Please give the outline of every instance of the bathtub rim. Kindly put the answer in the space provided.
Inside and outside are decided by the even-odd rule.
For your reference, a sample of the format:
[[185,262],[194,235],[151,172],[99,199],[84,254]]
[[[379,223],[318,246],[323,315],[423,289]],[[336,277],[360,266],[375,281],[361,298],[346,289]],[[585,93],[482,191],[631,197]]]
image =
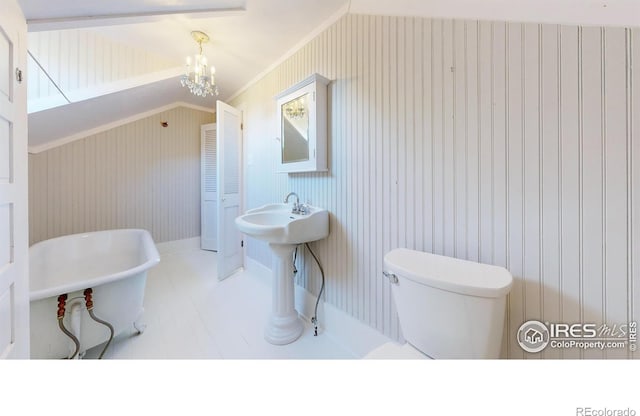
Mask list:
[[[148,230],[132,228],[123,228],[71,234],[57,237],[41,241],[30,246],[29,251],[39,246],[54,242],[58,240],[70,238],[81,238],[88,235],[115,233],[131,233],[140,234],[142,238],[143,251],[148,260],[134,267],[114,273],[90,279],[91,285],[87,286],[87,281],[75,282],[56,286],[35,291],[30,290],[30,300],[31,302],[59,295],[102,285],[128,277],[145,271],[160,263],[160,256],[156,246]],[[28,281],[31,287],[31,275]]]

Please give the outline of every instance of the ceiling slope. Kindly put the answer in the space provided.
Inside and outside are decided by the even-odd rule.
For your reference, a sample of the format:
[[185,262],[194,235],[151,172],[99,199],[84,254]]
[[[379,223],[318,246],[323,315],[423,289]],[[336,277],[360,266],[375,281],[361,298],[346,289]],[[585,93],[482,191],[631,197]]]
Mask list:
[[[89,29],[96,37],[159,57],[180,72],[186,56],[195,54],[198,47],[189,34],[194,30],[201,30],[210,35],[212,41],[203,46],[203,52],[216,67],[216,76],[220,92],[219,99],[224,100],[243,87],[307,36],[311,31],[336,15],[346,11],[347,0],[258,0],[240,1],[182,0],[178,9],[175,1],[155,0],[140,2],[113,0],[107,3],[101,0],[87,0],[82,2],[82,10],[78,10],[76,0],[56,0],[56,8],[47,7],[49,0],[21,0],[28,21],[75,21],[77,26],[93,25]],[[134,78],[117,80],[124,88],[110,86],[92,87],[96,94],[79,93],[71,97],[72,103],[32,113],[29,117],[29,143],[32,149],[42,149],[52,142],[60,143],[103,125],[108,125],[119,118],[125,118],[174,102],[185,102],[207,108],[215,108],[214,98],[203,99],[191,95],[181,86],[176,72],[171,78],[155,79],[137,75],[138,84],[131,82]],[[39,45],[38,57],[71,50],[72,63],[76,55],[92,49],[85,45],[72,44],[55,48]],[[201,7],[234,7],[246,3],[246,11],[212,15],[208,13],[183,14],[179,11]],[[132,24],[130,18],[112,19],[107,26],[99,19],[86,19],[80,24],[81,17],[111,14],[145,14],[145,22]],[[113,68],[123,66],[113,58],[109,64]],[[44,32],[39,35],[67,33],[68,29],[54,32]],[[49,86],[55,99],[59,92]],[[64,67],[55,68],[64,73]],[[155,13],[155,19],[147,19]],[[111,59],[115,54],[106,54]],[[68,63],[69,59],[58,60]]]
[[215,102],[213,98],[204,99],[190,94],[187,90],[174,87],[175,78],[162,81],[138,87],[35,113],[29,115],[29,152],[36,153],[55,147],[120,124],[141,114],[153,113],[157,109],[162,109],[177,103],[181,103],[207,111],[214,112]]
[[[296,0],[149,0],[141,1],[119,0],[84,0],[81,4],[74,0],[56,0],[56,7],[51,7],[50,0],[19,0],[32,29],[42,30],[42,24],[56,24],[66,28],[88,27],[98,35],[162,57],[173,68],[181,68],[186,56],[194,54],[197,47],[190,35],[191,30],[202,30],[211,36],[211,42],[203,46],[205,54],[216,67],[221,100],[227,100],[259,78],[324,24],[344,13],[416,16],[587,25],[608,25],[640,27],[640,1],[636,0]],[[56,108],[31,114],[29,118],[29,140],[32,147],[42,147],[48,142],[64,140],[103,125],[166,105],[177,100],[212,109],[214,100],[205,101],[189,95],[180,85],[176,76],[143,85],[143,77],[123,90],[104,89],[105,95]]]

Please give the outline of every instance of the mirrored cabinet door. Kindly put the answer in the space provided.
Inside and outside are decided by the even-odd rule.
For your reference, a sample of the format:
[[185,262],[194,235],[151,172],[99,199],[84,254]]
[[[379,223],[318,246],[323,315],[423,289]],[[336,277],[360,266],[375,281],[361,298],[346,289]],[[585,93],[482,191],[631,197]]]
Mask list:
[[281,111],[281,159],[284,164],[309,161],[309,115],[310,93],[306,93],[281,105]]
[[278,171],[290,173],[300,172],[327,171],[327,87],[329,80],[317,74],[315,74],[277,95],[278,138],[280,146]]

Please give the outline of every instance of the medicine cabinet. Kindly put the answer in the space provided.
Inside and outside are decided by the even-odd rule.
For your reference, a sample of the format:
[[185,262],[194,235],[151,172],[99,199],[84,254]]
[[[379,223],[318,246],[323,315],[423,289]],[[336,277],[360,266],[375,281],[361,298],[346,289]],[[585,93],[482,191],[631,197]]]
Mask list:
[[275,97],[277,101],[278,137],[280,147],[278,172],[322,172],[327,170],[327,87],[329,80],[316,73],[282,92]]

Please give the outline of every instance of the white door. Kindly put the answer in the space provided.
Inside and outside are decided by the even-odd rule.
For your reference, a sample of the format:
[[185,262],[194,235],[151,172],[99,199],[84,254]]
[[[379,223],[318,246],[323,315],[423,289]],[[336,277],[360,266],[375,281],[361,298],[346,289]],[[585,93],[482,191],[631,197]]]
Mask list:
[[216,123],[201,125],[201,249],[217,251],[217,203],[217,162]]
[[29,304],[28,281],[28,212],[27,197],[28,193],[27,172],[27,128],[26,81],[20,81],[18,71],[26,69],[26,24],[24,16],[15,0],[3,0],[2,13],[0,13],[0,358],[29,358]]
[[243,266],[242,236],[235,224],[235,218],[240,215],[241,175],[241,142],[242,138],[241,127],[242,115],[239,110],[218,100],[216,110],[218,167],[217,186],[219,199],[218,206],[218,246],[217,273],[220,280],[225,279]]

